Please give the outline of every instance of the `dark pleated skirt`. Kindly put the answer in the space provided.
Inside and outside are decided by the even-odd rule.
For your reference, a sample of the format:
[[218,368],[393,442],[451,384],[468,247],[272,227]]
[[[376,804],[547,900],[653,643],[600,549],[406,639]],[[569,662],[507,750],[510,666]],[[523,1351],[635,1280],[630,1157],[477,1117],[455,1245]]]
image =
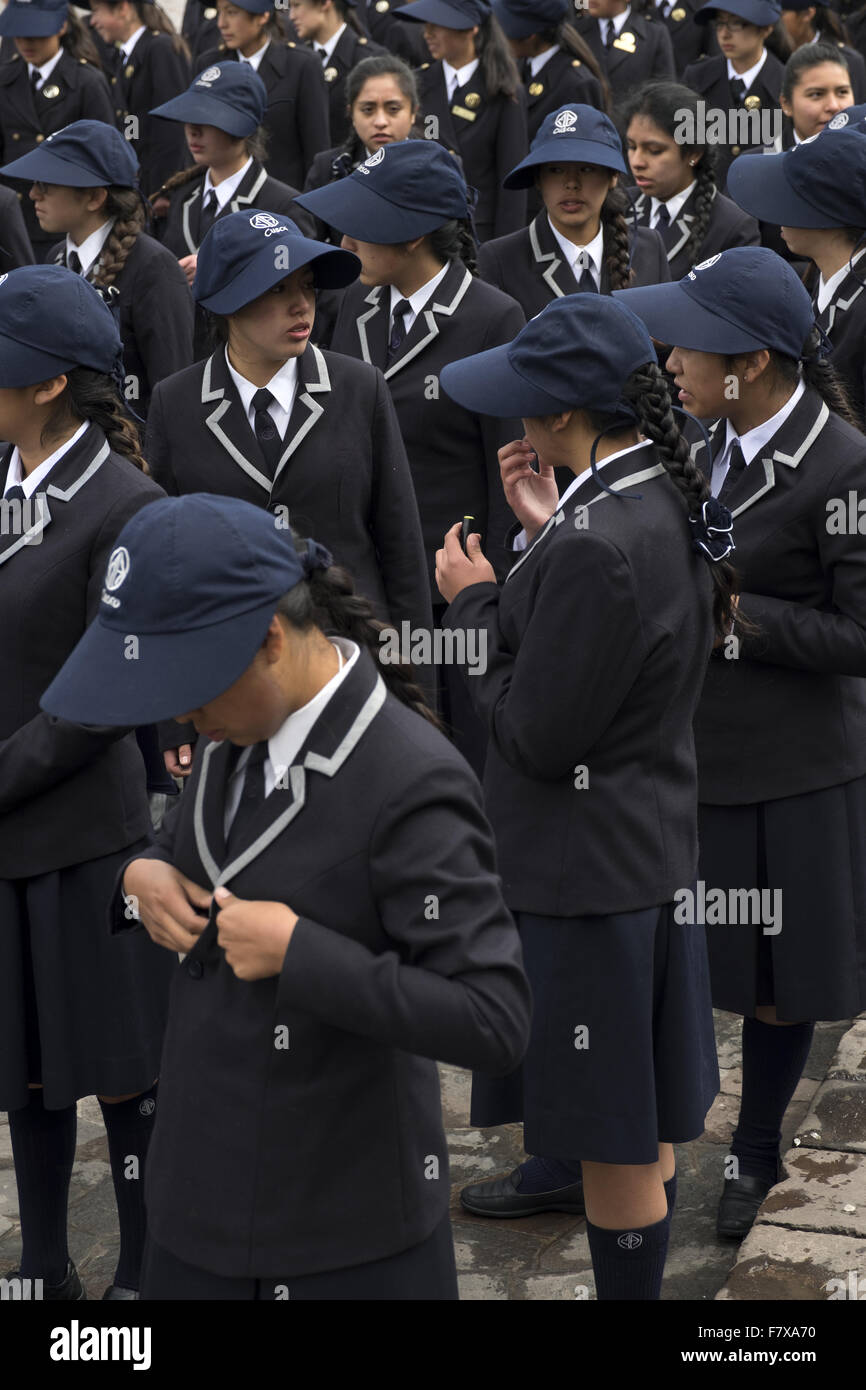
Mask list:
[[828,1021],[851,1018],[866,1009],[866,776],[834,787],[762,803],[737,806],[702,805],[699,809],[700,876],[709,887],[766,890],[779,896],[767,899],[767,906],[779,905],[781,929],[776,932],[767,914],[759,924],[706,926],[714,1006],[752,1017],[758,1005],[775,1003],[780,1021]]
[[109,855],[28,879],[0,880],[0,1110],[14,1110],[29,1104],[28,1083],[42,1083],[46,1108],[68,1107],[83,1095],[128,1095],[148,1088],[158,1075],[170,981],[178,962],[175,954],[155,945],[143,930],[111,935],[108,923],[108,906],[121,867],[146,840]]
[[521,1067],[502,1080],[473,1075],[471,1124],[484,1127],[523,1120],[525,1151],[535,1155],[621,1164],[648,1164],[657,1161],[659,1142],[685,1142],[699,1136],[719,1085],[704,931],[675,923],[672,904],[632,913],[567,919],[515,913],[534,1001],[530,1045]]

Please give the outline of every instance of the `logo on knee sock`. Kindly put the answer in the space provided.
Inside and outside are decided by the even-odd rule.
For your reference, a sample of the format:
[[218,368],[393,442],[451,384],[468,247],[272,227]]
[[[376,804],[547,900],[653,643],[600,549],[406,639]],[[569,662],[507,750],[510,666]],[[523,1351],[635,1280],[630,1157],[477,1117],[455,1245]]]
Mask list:
[[635,1249],[641,1246],[643,1241],[643,1236],[636,1232],[626,1232],[619,1236],[617,1240],[618,1246],[628,1250]]

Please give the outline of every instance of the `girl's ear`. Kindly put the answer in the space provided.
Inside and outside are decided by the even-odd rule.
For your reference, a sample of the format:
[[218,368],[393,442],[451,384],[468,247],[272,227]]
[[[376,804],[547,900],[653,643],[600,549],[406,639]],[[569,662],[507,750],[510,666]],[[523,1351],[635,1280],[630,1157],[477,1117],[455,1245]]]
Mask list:
[[67,385],[67,375],[60,375],[46,380],[36,386],[33,399],[34,405],[43,406],[48,404],[62,394]]
[[574,412],[572,409],[550,417],[547,423],[553,433],[560,432],[568,427]]

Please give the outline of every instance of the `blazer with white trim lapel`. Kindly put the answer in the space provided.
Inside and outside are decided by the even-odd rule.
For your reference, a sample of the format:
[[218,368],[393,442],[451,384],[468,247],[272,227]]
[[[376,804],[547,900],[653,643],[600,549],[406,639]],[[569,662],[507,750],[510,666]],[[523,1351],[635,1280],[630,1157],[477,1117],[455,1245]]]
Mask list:
[[866,294],[864,290],[864,274],[866,267],[861,259],[853,273],[849,271],[835,291],[830,302],[823,311],[817,313],[817,297],[818,275],[816,267],[810,262],[810,271],[805,283],[812,293],[815,304],[817,321],[824,330],[832,345],[829,361],[842,379],[852,405],[862,420],[866,409]]
[[[26,877],[92,859],[123,848],[149,833],[150,823],[143,763],[133,734],[124,728],[84,728],[41,712],[38,701],[97,612],[106,564],[119,531],[136,510],[163,494],[159,486],[110,448],[102,430],[93,423],[78,442],[59,460],[20,515],[24,531],[5,504],[0,542],[0,642],[4,674],[0,686],[0,878]],[[3,483],[12,446],[6,446],[0,465]]]
[[[866,438],[829,411],[817,393],[809,388],[769,443],[749,465],[730,496],[736,546],[732,560],[741,579],[741,612],[760,628],[756,636],[742,638],[736,659],[720,653],[711,661],[695,724],[702,801],[719,804],[742,804],[798,794],[850,780],[866,772],[866,560],[863,535],[855,527],[846,534],[835,529],[833,499],[848,506],[850,491],[860,495],[866,470]],[[704,466],[705,447],[700,441],[692,451],[699,466]],[[711,431],[713,440],[726,434],[723,420]]]
[[[491,834],[474,775],[445,738],[386,691],[373,659],[364,651],[259,812],[251,847],[226,866],[222,825],[233,747],[202,742],[187,789],[146,857],[165,860],[207,888],[222,880],[241,899],[285,902],[299,917],[280,975],[252,983],[236,979],[218,943],[215,915],[175,976],[161,1070],[159,1115],[148,1156],[147,1201],[153,1239],[187,1262],[223,1275],[282,1278],[381,1259],[423,1240],[446,1214],[450,1195],[436,1059],[501,1076],[518,1064],[528,1039],[529,998],[516,931],[502,899]],[[349,1191],[364,1191],[365,1201],[346,1203]],[[274,1032],[284,1029],[289,1046],[278,1048]],[[122,901],[117,902],[115,924],[122,926]]]
[[626,912],[670,902],[678,889],[693,882],[697,865],[697,781],[692,724],[712,644],[711,578],[705,561],[693,549],[685,505],[650,444],[606,463],[600,478],[625,496],[612,498],[590,476],[514,566],[504,585],[475,584],[459,593],[444,615],[447,627],[487,631],[487,669],[465,682],[490,735],[484,781],[486,802],[497,840],[506,900],[512,910],[565,917]]
[[[760,245],[760,227],[756,220],[742,210],[729,198],[717,191],[711,206],[709,219],[704,236],[696,252],[688,255],[686,248],[695,216],[693,191],[682,205],[664,241],[671,280],[681,279],[696,264],[733,246]],[[652,205],[649,195],[641,194],[635,199],[634,210],[639,219],[649,215]]]
[[[217,214],[217,219],[251,207],[291,218],[306,237],[315,235],[315,227],[311,215],[295,204],[294,200],[299,191],[269,176],[261,163],[254,159],[233,196]],[[179,259],[197,252],[200,244],[199,225],[202,193],[205,176],[203,172],[200,177],[177,187],[169,195],[169,206],[160,239]]]

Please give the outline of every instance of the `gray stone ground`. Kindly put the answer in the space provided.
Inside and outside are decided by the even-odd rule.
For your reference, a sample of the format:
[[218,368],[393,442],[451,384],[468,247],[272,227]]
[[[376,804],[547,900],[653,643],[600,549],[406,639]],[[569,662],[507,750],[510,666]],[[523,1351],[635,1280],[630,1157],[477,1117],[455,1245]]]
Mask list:
[[[832,1276],[846,1280],[850,1269],[866,1276],[866,1018],[845,1038],[840,1055],[836,1049],[849,1023],[819,1024],[805,1073],[786,1117],[783,1137],[790,1180],[776,1188],[762,1210],[760,1222],[742,1249],[718,1241],[713,1228],[724,1160],[736,1116],[739,1085],[739,1018],[719,1013],[716,1026],[722,1086],[701,1139],[678,1150],[678,1197],[663,1295],[668,1300],[827,1298],[823,1287]],[[469,1182],[506,1172],[523,1157],[520,1128],[513,1125],[483,1132],[468,1127],[469,1075],[455,1068],[442,1067],[443,1099],[452,1170],[454,1236],[463,1300],[571,1300],[595,1295],[583,1219],[556,1213],[515,1221],[490,1221],[463,1213],[456,1194]],[[96,1100],[80,1101],[78,1146],[70,1199],[70,1249],[91,1297],[99,1299],[112,1278],[117,1255],[116,1216],[105,1134]],[[0,1115],[0,1274],[16,1265],[21,1248],[8,1124]]]

